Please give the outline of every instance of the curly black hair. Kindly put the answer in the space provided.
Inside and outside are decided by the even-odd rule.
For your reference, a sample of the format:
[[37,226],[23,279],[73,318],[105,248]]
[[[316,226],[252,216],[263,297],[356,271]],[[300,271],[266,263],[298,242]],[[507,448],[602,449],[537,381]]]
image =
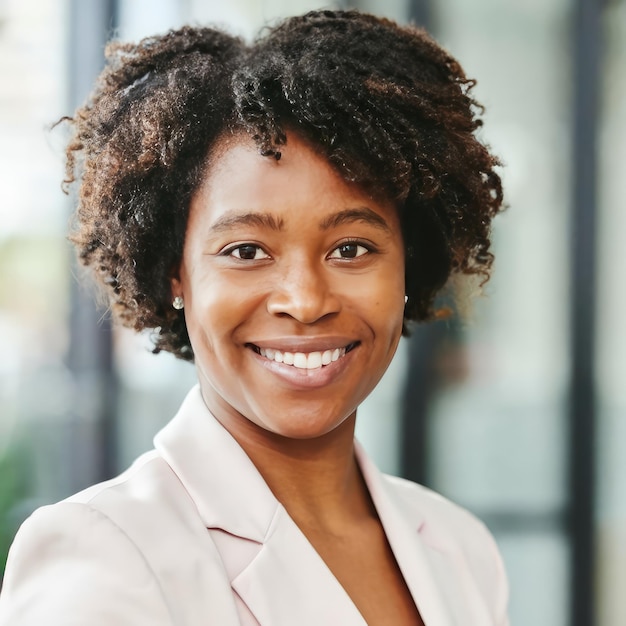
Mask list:
[[356,182],[372,194],[395,201],[400,214],[406,254],[406,320],[425,320],[433,315],[435,297],[453,274],[477,275],[487,281],[494,260],[489,250],[491,220],[502,207],[501,181],[495,170],[499,162],[474,134],[481,125],[482,109],[469,93],[476,82],[466,77],[459,63],[421,29],[355,11],[318,11],[286,19],[249,44],[218,29],[185,27],[132,44],[113,42],[106,47],[107,65],[87,103],[68,120],[74,130],[67,149],[66,185],[78,181],[81,190],[71,237],[84,264],[93,268],[108,294],[112,310],[123,324],[137,330],[154,329],[155,351],[167,350],[184,359],[194,360],[183,313],[172,308],[170,278],[182,255],[190,201],[199,184],[211,150],[226,133],[248,133],[265,156],[278,159],[289,129],[308,141],[346,180]]

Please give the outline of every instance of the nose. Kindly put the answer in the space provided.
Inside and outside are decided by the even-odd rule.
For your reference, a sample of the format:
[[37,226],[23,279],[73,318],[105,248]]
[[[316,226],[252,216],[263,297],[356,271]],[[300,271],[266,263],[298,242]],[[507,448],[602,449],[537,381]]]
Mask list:
[[281,316],[288,316],[304,324],[311,324],[326,316],[339,312],[341,303],[336,291],[331,282],[328,272],[324,267],[311,264],[291,263],[284,271],[279,273],[267,301],[267,309],[271,314]]

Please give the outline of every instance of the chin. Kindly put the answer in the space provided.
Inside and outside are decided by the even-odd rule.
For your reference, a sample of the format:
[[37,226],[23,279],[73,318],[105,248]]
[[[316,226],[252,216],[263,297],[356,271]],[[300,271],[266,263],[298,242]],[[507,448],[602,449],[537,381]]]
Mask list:
[[298,416],[288,411],[282,414],[291,415],[288,421],[281,421],[279,424],[272,420],[262,423],[260,427],[284,438],[298,440],[307,440],[323,437],[341,428],[352,415],[355,415],[356,410],[350,411],[343,419],[338,419],[334,413],[326,419],[322,418],[317,411],[315,417],[311,417],[311,410],[307,409],[306,415]]

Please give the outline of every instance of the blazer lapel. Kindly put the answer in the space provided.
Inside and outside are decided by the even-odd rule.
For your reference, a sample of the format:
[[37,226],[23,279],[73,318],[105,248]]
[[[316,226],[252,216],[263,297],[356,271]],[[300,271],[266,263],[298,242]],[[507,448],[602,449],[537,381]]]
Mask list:
[[258,555],[231,584],[260,623],[275,626],[319,626],[323,624],[340,624],[344,626],[366,626],[365,621],[343,588],[283,507],[279,505],[262,549]]
[[174,471],[194,502],[201,518],[207,528],[219,528],[238,536],[262,543],[278,503],[263,479],[241,447],[212,415],[204,404],[199,386],[195,386],[188,394],[175,417],[154,437],[155,448]]

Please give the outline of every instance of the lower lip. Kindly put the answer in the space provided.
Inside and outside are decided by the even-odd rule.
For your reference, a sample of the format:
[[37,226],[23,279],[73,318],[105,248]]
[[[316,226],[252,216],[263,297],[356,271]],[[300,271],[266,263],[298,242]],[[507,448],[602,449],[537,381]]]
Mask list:
[[303,389],[314,389],[326,386],[334,381],[348,366],[352,358],[354,353],[358,350],[358,345],[336,361],[327,365],[314,369],[304,369],[267,359],[251,349],[251,353],[261,365],[290,386],[291,387]]

